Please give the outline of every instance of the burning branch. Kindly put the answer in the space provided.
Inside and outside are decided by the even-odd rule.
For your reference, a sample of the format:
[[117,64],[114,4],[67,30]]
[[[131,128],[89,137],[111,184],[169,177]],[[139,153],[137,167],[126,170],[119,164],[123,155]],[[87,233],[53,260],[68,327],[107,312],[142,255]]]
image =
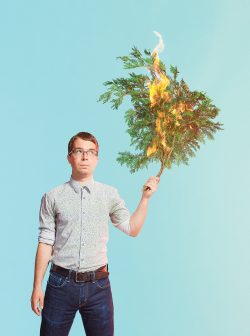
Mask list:
[[219,109],[213,104],[211,99],[203,92],[191,91],[184,80],[177,81],[178,72],[177,67],[170,66],[170,71],[167,75],[165,64],[159,59],[159,53],[165,48],[160,33],[154,32],[159,38],[159,42],[151,54],[150,50],[144,49],[144,55],[134,46],[129,56],[121,56],[116,58],[123,60],[124,69],[143,68],[147,70],[147,74],[141,74],[129,73],[129,78],[119,78],[103,83],[109,89],[97,99],[105,103],[110,101],[113,109],[118,109],[126,95],[130,96],[133,108],[125,112],[125,120],[128,126],[128,132],[131,137],[131,143],[140,153],[133,154],[127,151],[118,153],[117,161],[121,164],[126,164],[132,173],[154,161],[161,162],[161,168],[157,175],[159,178],[165,168],[171,169],[172,164],[188,163],[189,157],[195,156],[195,151],[200,148],[199,142],[205,143],[205,138],[213,139],[213,133],[221,129],[222,123],[212,121],[218,115]]

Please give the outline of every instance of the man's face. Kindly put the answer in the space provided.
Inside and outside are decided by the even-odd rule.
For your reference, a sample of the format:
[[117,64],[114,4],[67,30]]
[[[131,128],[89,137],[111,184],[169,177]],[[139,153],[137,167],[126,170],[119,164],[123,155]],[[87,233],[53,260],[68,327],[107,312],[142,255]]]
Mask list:
[[[78,156],[72,153],[70,154],[72,155],[67,155],[68,162],[69,162],[72,167],[72,172],[75,176],[80,177],[88,177],[92,176],[93,173],[98,162],[98,156],[94,155],[93,156],[86,154],[88,153],[81,154]],[[77,138],[74,142],[73,148],[71,149],[75,149],[79,148],[84,150],[85,151],[92,149],[93,150],[97,150],[96,146],[93,142]]]

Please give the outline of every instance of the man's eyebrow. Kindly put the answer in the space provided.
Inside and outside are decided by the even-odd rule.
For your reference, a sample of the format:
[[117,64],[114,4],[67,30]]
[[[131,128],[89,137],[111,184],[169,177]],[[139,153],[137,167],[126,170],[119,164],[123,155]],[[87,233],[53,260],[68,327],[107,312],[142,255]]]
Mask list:
[[[85,150],[84,148],[78,147],[74,148],[75,149],[80,149]],[[94,148],[90,148],[86,149],[87,150],[91,150],[89,149],[97,150]]]

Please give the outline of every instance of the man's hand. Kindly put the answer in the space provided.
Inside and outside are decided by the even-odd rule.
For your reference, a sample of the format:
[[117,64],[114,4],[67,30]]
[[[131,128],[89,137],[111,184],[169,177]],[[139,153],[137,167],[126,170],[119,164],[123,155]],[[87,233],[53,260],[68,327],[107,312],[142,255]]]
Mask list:
[[[33,290],[30,301],[31,301],[31,306],[33,311],[34,311],[39,317],[41,313],[41,309],[43,309],[44,303],[44,295],[42,287],[42,282],[48,265],[52,254],[53,246],[46,243],[39,242],[37,249],[35,264],[34,281],[33,286]],[[39,302],[40,307],[40,311],[37,306]]]
[[[34,288],[32,293],[31,300],[31,306],[33,311],[39,316],[40,316],[42,310],[44,305],[44,294],[42,288],[43,287],[37,287],[35,288]],[[40,309],[40,311],[38,307],[38,303],[39,303]]]
[[156,190],[158,186],[159,180],[160,182],[160,177],[151,176],[144,185],[142,191],[143,191],[142,196],[144,198],[150,198],[152,195]]

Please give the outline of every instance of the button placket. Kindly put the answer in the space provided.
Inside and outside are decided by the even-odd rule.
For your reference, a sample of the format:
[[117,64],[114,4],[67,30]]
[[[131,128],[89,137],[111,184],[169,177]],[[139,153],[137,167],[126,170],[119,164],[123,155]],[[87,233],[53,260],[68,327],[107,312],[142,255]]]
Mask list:
[[82,208],[83,210],[82,212],[85,216],[86,212],[86,208],[87,198],[87,194],[86,196],[87,191],[85,187],[83,187],[82,190],[83,195],[82,198]]
[[84,252],[85,240],[85,236],[84,232],[86,232],[85,226],[86,220],[85,215],[86,217],[86,203],[87,199],[86,192],[87,192],[85,188],[83,186],[81,189],[81,230],[80,249],[80,267],[82,267],[85,261],[84,258]]

